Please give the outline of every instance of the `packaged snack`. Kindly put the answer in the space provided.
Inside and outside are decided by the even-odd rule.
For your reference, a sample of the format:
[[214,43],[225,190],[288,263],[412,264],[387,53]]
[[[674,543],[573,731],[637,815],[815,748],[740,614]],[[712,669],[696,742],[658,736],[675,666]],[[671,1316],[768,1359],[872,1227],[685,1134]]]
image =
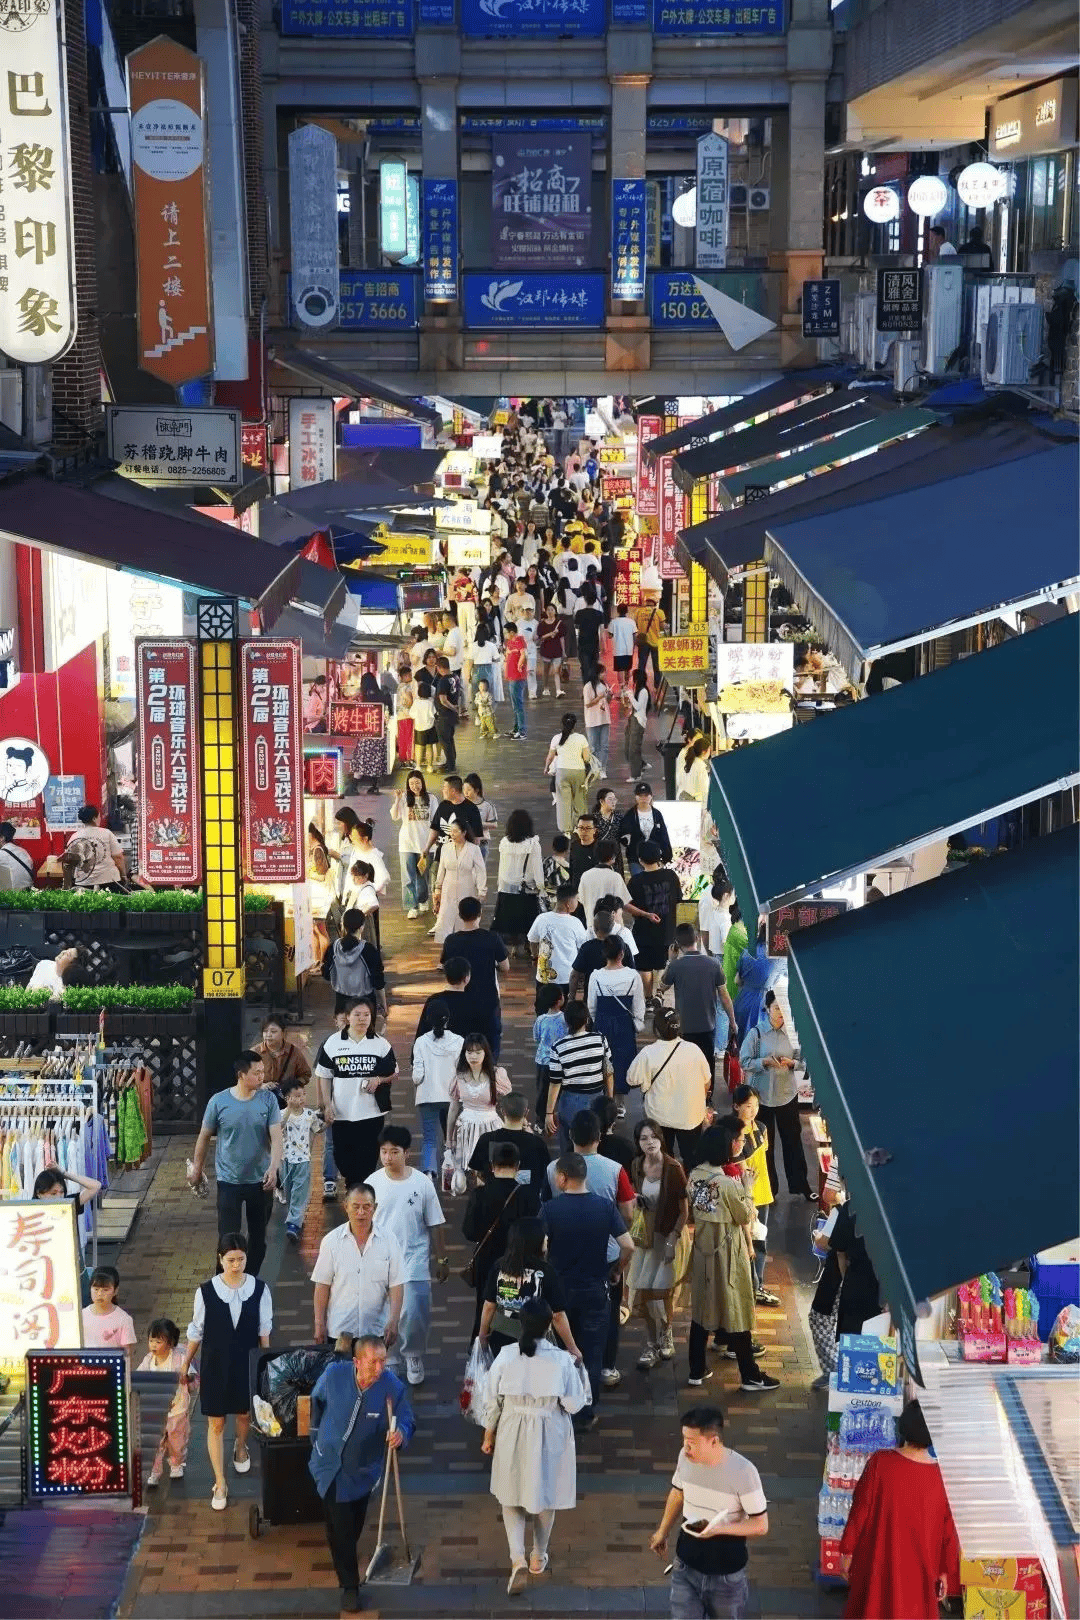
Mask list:
[[960,1585],[1016,1591],[1021,1590],[1040,1595],[1046,1590],[1040,1559],[1034,1558],[1014,1558],[969,1560],[962,1557],[960,1564]]
[[900,1362],[896,1337],[884,1339],[869,1335],[842,1335],[839,1340],[837,1374],[837,1389],[870,1394],[894,1394],[900,1391]]

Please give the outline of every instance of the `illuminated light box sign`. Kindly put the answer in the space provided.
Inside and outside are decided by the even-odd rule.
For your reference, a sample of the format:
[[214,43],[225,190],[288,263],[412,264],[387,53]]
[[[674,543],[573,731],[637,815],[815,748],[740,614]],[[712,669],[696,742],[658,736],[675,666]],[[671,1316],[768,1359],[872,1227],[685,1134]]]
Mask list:
[[799,930],[842,914],[849,908],[846,899],[808,899],[782,906],[769,913],[767,931],[767,954],[771,957],[788,956],[790,936]]
[[245,878],[257,881],[292,883],[304,880],[305,824],[302,794],[302,704],[300,670],[300,643],[262,637],[240,643],[240,684],[242,711],[241,777],[244,785],[246,811],[243,830]]
[[79,1347],[82,1343],[80,1278],[81,1270],[73,1201],[25,1201],[12,1199],[0,1202],[0,1371],[20,1378],[27,1351]]
[[339,280],[340,303],[338,329],[348,331],[408,330],[418,326],[418,294],[419,276],[414,272],[381,270],[377,272],[341,270]]
[[344,772],[343,749],[339,747],[310,747],[305,744],[304,759],[304,794],[310,798],[341,798],[344,793]]
[[341,701],[331,702],[329,711],[328,730],[333,736],[342,736],[379,739],[384,735],[386,710],[383,704]]
[[606,278],[603,274],[551,275],[522,273],[511,276],[493,276],[487,273],[471,273],[464,276],[464,316],[466,326],[471,329],[506,327],[601,327],[604,323]]
[[27,1356],[27,1397],[29,1442],[27,1458],[27,1493],[30,1498],[68,1500],[100,1496],[121,1497],[132,1494],[127,1356],[122,1352],[95,1351],[31,1351]]
[[410,37],[414,31],[415,23],[412,0],[401,0],[396,4],[377,4],[370,0],[354,0],[353,4],[342,7],[320,4],[300,4],[298,0],[282,0],[280,30],[283,35],[362,38],[369,37]]

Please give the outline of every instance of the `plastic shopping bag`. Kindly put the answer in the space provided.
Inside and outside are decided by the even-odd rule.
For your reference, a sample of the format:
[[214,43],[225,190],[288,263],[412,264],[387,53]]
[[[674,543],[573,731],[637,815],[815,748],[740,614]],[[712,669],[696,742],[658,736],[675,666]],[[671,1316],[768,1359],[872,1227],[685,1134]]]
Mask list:
[[589,1377],[582,1361],[574,1361],[574,1377],[571,1382],[573,1386],[575,1378],[578,1386],[577,1393],[582,1394],[584,1406],[591,1406],[593,1401],[593,1394]]
[[493,1359],[490,1349],[477,1338],[472,1344],[467,1360],[459,1402],[463,1417],[482,1426],[486,1385]]
[[441,1189],[444,1194],[449,1195],[452,1189],[452,1181],[456,1167],[454,1156],[450,1148],[445,1147],[441,1167]]

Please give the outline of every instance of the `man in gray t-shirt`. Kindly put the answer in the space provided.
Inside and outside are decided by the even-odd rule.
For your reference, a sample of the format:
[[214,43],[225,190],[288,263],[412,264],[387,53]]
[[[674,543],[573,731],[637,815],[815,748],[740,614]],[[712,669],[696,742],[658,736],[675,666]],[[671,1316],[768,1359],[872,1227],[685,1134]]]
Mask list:
[[729,1030],[735,1027],[733,1006],[727,989],[721,961],[701,951],[698,930],[690,924],[680,924],[676,931],[667,966],[660,980],[661,988],[674,988],[676,1009],[683,1037],[700,1047],[712,1070],[714,1061],[715,1033],[718,999],[729,1020]]
[[249,1050],[240,1052],[234,1064],[236,1082],[232,1088],[214,1094],[209,1101],[195,1147],[188,1179],[194,1186],[199,1184],[211,1138],[216,1138],[215,1163],[219,1236],[241,1231],[243,1215],[246,1208],[248,1245],[247,1272],[257,1276],[266,1252],[267,1194],[272,1194],[284,1152],[280,1109],[273,1091],[263,1088],[264,1069],[260,1054]]

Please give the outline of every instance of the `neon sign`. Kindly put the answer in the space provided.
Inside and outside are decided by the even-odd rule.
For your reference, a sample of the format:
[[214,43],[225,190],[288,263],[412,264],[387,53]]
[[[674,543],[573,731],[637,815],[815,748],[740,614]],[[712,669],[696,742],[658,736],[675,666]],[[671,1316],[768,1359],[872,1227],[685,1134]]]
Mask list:
[[26,1355],[29,1434],[27,1491],[30,1497],[70,1500],[89,1497],[129,1495],[132,1489],[129,1440],[127,1356],[121,1351],[31,1351]]

